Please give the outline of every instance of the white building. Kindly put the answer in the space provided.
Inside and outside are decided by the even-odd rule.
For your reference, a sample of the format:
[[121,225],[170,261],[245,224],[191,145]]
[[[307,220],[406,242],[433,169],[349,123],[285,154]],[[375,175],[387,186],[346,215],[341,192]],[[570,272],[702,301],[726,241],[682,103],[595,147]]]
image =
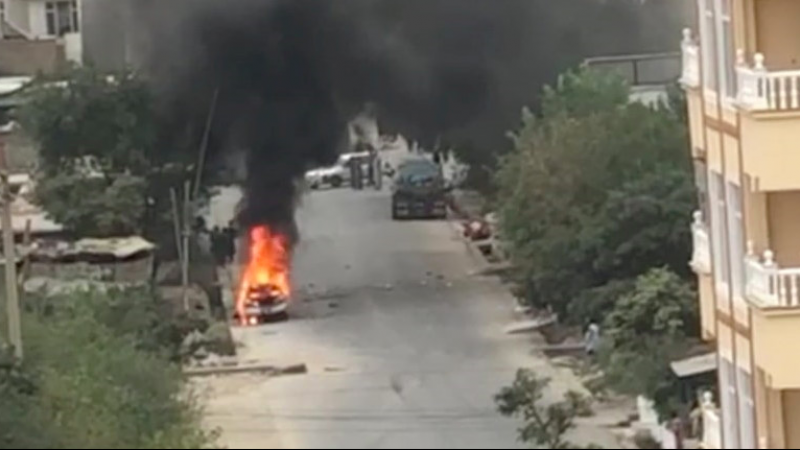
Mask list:
[[65,61],[81,63],[83,58],[81,30],[82,26],[81,0],[0,0],[0,42],[3,46],[0,50],[0,72],[19,74],[39,70],[51,70],[59,66]]

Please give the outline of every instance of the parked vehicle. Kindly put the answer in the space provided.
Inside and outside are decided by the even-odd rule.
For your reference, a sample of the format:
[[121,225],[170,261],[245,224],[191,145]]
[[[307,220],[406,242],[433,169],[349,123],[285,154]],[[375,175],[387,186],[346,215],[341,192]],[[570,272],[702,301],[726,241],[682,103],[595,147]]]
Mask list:
[[[359,152],[357,153],[346,153],[342,154],[334,165],[327,167],[315,169],[307,172],[305,176],[306,182],[309,187],[314,190],[326,187],[338,188],[350,184],[352,180],[351,164],[355,161],[359,161],[364,166],[366,161],[368,161],[369,153],[365,152]],[[363,172],[369,169],[367,167],[362,167]]]
[[428,159],[414,158],[405,161],[397,166],[392,195],[392,217],[396,220],[404,218],[447,218],[447,196],[449,188],[446,184],[440,167]]

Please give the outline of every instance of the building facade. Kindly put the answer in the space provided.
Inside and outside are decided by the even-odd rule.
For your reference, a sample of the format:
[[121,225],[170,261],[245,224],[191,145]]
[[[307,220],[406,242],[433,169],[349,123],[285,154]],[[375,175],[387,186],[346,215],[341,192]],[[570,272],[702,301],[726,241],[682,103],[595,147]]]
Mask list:
[[62,68],[69,61],[81,63],[83,59],[83,52],[81,0],[0,0],[0,75],[30,75],[40,72],[50,73]]
[[792,149],[800,145],[800,0],[696,0],[698,11],[697,29],[684,31],[682,50],[682,83],[687,93],[692,151],[701,206],[693,221],[694,252],[691,264],[698,276],[703,337],[717,344],[719,388],[717,398],[707,395],[704,400],[704,445],[708,448],[800,448],[800,360],[793,351],[800,340],[800,177],[800,151]]

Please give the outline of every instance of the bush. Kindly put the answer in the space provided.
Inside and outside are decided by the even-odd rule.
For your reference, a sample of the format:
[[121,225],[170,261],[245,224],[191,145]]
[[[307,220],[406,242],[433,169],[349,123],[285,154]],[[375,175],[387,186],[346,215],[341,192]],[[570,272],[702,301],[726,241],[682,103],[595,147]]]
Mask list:
[[71,295],[46,304],[41,301],[24,313],[26,360],[22,366],[8,366],[0,375],[0,393],[4,400],[0,421],[0,434],[7,445],[17,448],[203,448],[211,444],[210,436],[201,431],[199,410],[185,386],[180,366],[170,362],[168,352],[149,334],[154,330],[148,309],[151,298],[141,297],[137,305],[134,291],[115,291],[105,295],[95,292]]
[[674,375],[670,366],[671,361],[684,357],[695,343],[699,328],[696,298],[692,287],[675,274],[665,269],[653,269],[647,273],[637,278],[633,290],[620,298],[606,319],[604,341],[600,356],[606,382],[618,392],[635,395],[642,395],[652,400],[661,419],[666,420],[674,413],[681,413],[686,406],[682,401],[680,380]]

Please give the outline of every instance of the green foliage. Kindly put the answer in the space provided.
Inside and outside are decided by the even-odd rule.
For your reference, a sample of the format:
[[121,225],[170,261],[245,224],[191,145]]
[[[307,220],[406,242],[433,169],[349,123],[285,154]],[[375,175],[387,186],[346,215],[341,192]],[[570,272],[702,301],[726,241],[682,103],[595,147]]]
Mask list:
[[159,334],[147,291],[132,290],[101,293],[71,294],[46,301],[39,299],[24,314],[26,337],[26,361],[21,367],[13,365],[0,366],[0,392],[4,403],[0,417],[0,438],[5,448],[207,448],[211,443],[210,436],[201,431],[199,412],[191,392],[187,392],[179,366],[170,362],[167,357],[169,341],[153,342]]
[[66,170],[72,172],[79,160],[85,157],[93,157],[105,172],[112,173],[131,171],[135,174],[145,174],[149,169],[148,162],[153,152],[156,131],[154,111],[148,87],[143,80],[129,72],[118,73],[110,76],[90,67],[75,67],[66,74],[62,81],[52,84],[53,80],[43,79],[30,90],[28,101],[19,114],[20,121],[29,134],[39,143],[42,168],[50,174]]
[[605,338],[614,349],[623,348],[633,345],[638,346],[642,337],[655,337],[672,340],[690,336],[695,336],[700,327],[695,294],[690,285],[669,270],[661,268],[651,270],[637,278],[634,289],[628,294],[620,298],[605,321]]
[[565,439],[566,433],[575,427],[575,418],[590,415],[591,411],[588,400],[580,394],[572,391],[566,393],[561,401],[549,403],[545,400],[545,395],[548,391],[550,380],[537,376],[533,371],[521,369],[517,373],[516,377],[512,385],[501,390],[495,398],[498,410],[503,416],[521,418],[525,424],[519,429],[519,440],[524,443],[528,443],[540,448],[557,449],[576,448],[575,444]]
[[681,407],[678,384],[669,367],[669,361],[684,356],[699,328],[696,299],[688,267],[691,251],[691,238],[688,223],[696,201],[688,149],[685,98],[673,89],[667,101],[655,107],[629,102],[629,90],[621,79],[587,70],[564,74],[555,87],[545,89],[539,116],[524,110],[519,129],[511,135],[515,150],[503,158],[496,176],[501,233],[509,242],[517,295],[533,307],[550,308],[572,324],[603,323],[603,347],[599,355],[606,382],[619,391],[651,398],[664,418]]
[[515,150],[503,159],[496,177],[498,185],[498,207],[503,235],[510,239],[511,257],[517,269],[516,279],[525,300],[535,306],[549,306],[561,314],[587,309],[571,304],[579,298],[585,298],[585,291],[603,286],[612,280],[631,278],[654,266],[666,265],[684,274],[690,245],[687,223],[695,202],[687,155],[685,126],[669,108],[650,108],[627,100],[628,91],[621,80],[592,72],[577,72],[564,75],[557,86],[545,91],[541,117],[525,110],[520,129],[512,135]]
[[130,175],[121,175],[113,178],[101,177],[88,178],[75,173],[60,172],[40,179],[37,184],[36,199],[56,221],[71,230],[79,230],[82,234],[98,237],[114,236],[140,233],[145,206],[145,194],[146,184],[143,178]]
[[666,337],[645,336],[637,339],[636,343],[619,348],[614,348],[606,342],[600,352],[600,363],[603,369],[603,376],[605,384],[620,393],[631,395],[642,395],[652,401],[661,421],[670,419],[673,413],[685,412],[687,405],[683,404],[681,393],[682,387],[680,379],[674,374],[670,366],[671,361],[685,357],[690,348],[690,341]]
[[[71,69],[57,81],[42,78],[29,89],[28,100],[17,116],[26,131],[39,147],[41,176],[37,188],[37,200],[52,217],[72,231],[84,235],[108,236],[141,233],[160,244],[162,248],[172,248],[170,188],[183,188],[185,181],[193,178],[197,149],[194,140],[188,139],[180,144],[160,142],[175,131],[156,109],[150,86],[144,78],[128,71],[108,75],[89,66]],[[204,202],[207,193],[201,189],[199,203]]]
[[652,400],[660,417],[665,420],[683,408],[680,396],[680,382],[670,369],[670,362],[687,354],[699,329],[699,322],[695,293],[691,286],[677,275],[664,268],[656,268],[638,277],[632,290],[620,298],[606,319],[604,341],[600,359],[607,383],[617,391],[634,395],[643,395]]

